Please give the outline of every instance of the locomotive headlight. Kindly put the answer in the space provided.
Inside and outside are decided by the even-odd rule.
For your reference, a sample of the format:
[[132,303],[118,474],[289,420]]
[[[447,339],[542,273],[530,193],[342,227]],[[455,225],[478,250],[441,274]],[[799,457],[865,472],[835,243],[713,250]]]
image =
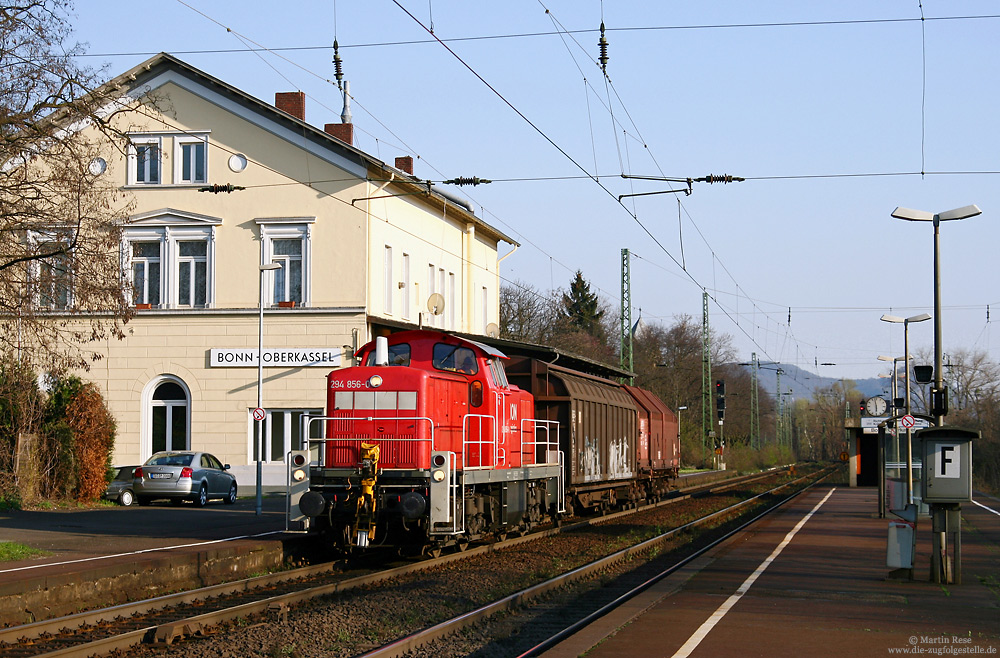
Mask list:
[[294,482],[300,482],[306,479],[306,472],[302,469],[295,469],[292,473],[291,477]]
[[440,470],[434,470],[432,473],[432,479],[436,482],[441,482],[445,479],[445,475],[444,471]]
[[383,382],[382,376],[378,375],[373,375],[368,381],[368,385],[372,388],[377,388],[381,386]]

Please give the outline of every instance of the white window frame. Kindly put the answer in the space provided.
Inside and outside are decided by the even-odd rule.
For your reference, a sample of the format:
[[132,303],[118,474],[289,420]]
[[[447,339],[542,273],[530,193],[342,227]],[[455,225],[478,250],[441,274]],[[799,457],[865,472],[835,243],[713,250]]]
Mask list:
[[[300,442],[300,427],[295,427],[291,421],[292,415],[296,413],[304,415],[317,416],[323,416],[322,408],[268,408],[264,419],[261,423],[263,436],[262,447],[262,463],[283,463],[288,453]],[[272,454],[273,434],[273,417],[276,413],[284,415],[282,442],[282,458],[280,462],[271,458]],[[252,419],[252,409],[248,409],[248,464],[256,461],[257,444],[255,435],[258,422]],[[322,424],[314,424],[314,431],[320,432],[322,428]]]
[[[163,175],[163,159],[162,136],[158,135],[131,135],[128,150],[127,175],[127,181],[129,185],[146,186],[158,186],[164,184]],[[136,145],[154,145],[156,148],[157,156],[156,160],[159,177],[158,181],[152,182],[148,180],[138,181],[138,170],[139,164],[137,153]]]
[[[150,380],[143,389],[141,396],[140,440],[140,463],[152,456],[153,406],[165,406],[168,410],[168,420],[178,407],[183,406],[185,415],[187,445],[185,449],[190,449],[192,445],[191,425],[192,407],[192,399],[190,387],[181,379],[173,375],[160,375]],[[163,383],[174,383],[180,386],[186,396],[183,405],[179,404],[180,401],[159,401],[153,399],[156,389]]]
[[457,311],[456,294],[456,276],[454,272],[448,272],[448,288],[446,306],[448,313],[448,319],[449,327],[453,330],[459,329],[456,324]]
[[[445,299],[446,291],[446,273],[444,268],[438,267],[438,291]],[[439,328],[445,328],[446,316],[443,311],[436,319],[436,326]],[[446,299],[445,304],[445,311],[447,311],[448,304]]]
[[384,302],[383,307],[386,315],[393,315],[393,299],[394,291],[393,289],[396,285],[393,275],[393,248],[389,245],[384,245],[384,265],[383,280]]
[[[298,306],[308,307],[311,303],[311,243],[312,224],[315,223],[316,217],[289,217],[287,218],[259,218],[254,220],[260,228],[262,256],[262,263],[278,262],[287,268],[287,258],[273,255],[273,244],[275,240],[288,239],[297,239],[302,241],[302,267],[301,300],[296,300]],[[273,306],[276,276],[273,271],[270,276],[265,277],[265,298]]]
[[[72,309],[74,305],[74,278],[73,257],[71,252],[67,251],[54,256],[37,260],[37,305],[42,308],[58,311],[63,311]],[[52,276],[46,281],[46,270],[54,270],[56,262],[65,265],[64,270],[58,278]],[[58,301],[64,289],[65,293],[65,301]],[[47,295],[50,300],[46,303],[42,302]]]
[[[208,308],[211,304],[211,300],[209,280],[210,264],[209,252],[210,252],[211,237],[190,232],[179,233],[171,231],[171,241],[168,245],[168,253],[173,247],[175,254],[170,263],[173,270],[173,279],[175,283],[172,290],[173,304],[180,308]],[[196,283],[197,264],[201,262],[205,263],[205,303],[201,305],[190,303],[192,299],[185,300],[181,299],[181,287],[182,283],[181,264],[186,263],[190,264],[188,275],[191,285],[192,295],[196,300],[197,296],[194,290]],[[181,254],[181,243],[205,243],[205,256],[185,256]]]
[[488,291],[487,287],[483,286],[481,289],[482,303],[482,333],[486,335],[486,328],[489,323]]
[[[212,308],[215,304],[215,226],[144,226],[126,228],[123,243],[124,270],[127,274],[127,292],[132,303],[143,303],[132,298],[134,290],[134,278],[132,244],[136,242],[158,242],[160,246],[160,303],[154,307],[160,308]],[[206,288],[205,292],[206,302],[204,307],[196,307],[180,303],[180,260],[195,262],[187,257],[180,257],[180,242],[202,242],[206,242]]]
[[402,255],[402,308],[401,310],[403,319],[408,319],[411,317],[410,312],[410,255],[404,252]]
[[[162,230],[131,232],[125,242],[125,257],[127,261],[126,271],[128,279],[127,294],[133,304],[144,304],[148,303],[153,307],[159,308],[166,305],[167,299],[164,281],[166,277],[164,264],[166,260],[164,252],[164,231]],[[147,261],[145,281],[146,289],[144,295],[136,296],[135,287],[134,264],[138,262],[133,253],[133,243],[154,242],[159,246],[158,262],[159,266],[159,276],[156,282],[159,293],[159,300],[157,304],[147,301],[149,297],[148,291],[151,282],[148,273],[148,265],[152,260]]]
[[[173,179],[176,184],[185,184],[189,185],[198,184],[204,184],[208,182],[209,162],[208,133],[191,133],[182,135],[176,135],[173,140],[173,152],[174,164]],[[204,152],[204,174],[202,178],[197,178],[193,177],[185,178],[183,170],[183,147],[188,144],[203,144]]]
[[[29,265],[29,275],[34,285],[33,303],[39,308],[60,311],[72,309],[74,305],[75,271],[75,257],[72,251],[68,247],[72,241],[71,236],[57,230],[43,232],[35,231],[29,231],[27,235],[28,245],[39,255],[50,252],[61,246],[66,246],[67,251],[49,258],[39,258],[32,261]],[[45,281],[45,270],[53,268],[53,259],[60,260],[65,264],[66,280],[65,278],[66,298],[65,304],[51,303],[43,303],[43,285]],[[57,297],[50,287],[49,292],[50,300]]]

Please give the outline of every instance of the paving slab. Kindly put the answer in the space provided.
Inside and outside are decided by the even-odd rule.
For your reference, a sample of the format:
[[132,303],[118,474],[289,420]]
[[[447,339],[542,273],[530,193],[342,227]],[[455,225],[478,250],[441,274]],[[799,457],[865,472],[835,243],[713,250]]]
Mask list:
[[[930,519],[918,520],[918,550],[913,582],[887,579],[886,552],[889,520],[877,518],[877,491],[873,488],[816,487],[751,529],[738,535],[681,571],[664,580],[626,608],[619,609],[543,655],[551,658],[583,655],[598,658],[627,655],[715,657],[945,655],[996,655],[1000,646],[1000,514],[969,503],[963,505],[963,583],[946,585],[930,583]],[[792,530],[827,494],[831,494],[771,561],[767,561]],[[984,498],[980,502],[1000,512],[1000,502]],[[717,621],[708,631],[705,624],[714,615]],[[742,586],[746,590],[739,598],[733,597]]]

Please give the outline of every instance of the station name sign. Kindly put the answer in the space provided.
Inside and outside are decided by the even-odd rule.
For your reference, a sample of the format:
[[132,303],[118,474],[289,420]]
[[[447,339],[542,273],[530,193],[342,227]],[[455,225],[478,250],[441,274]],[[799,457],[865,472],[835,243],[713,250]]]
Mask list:
[[[889,419],[887,415],[880,417],[863,417],[860,419],[864,434],[878,434],[877,426],[881,423]],[[930,423],[925,419],[919,418],[914,418],[914,422],[913,430],[928,428]],[[890,422],[887,427],[887,433],[893,434],[893,424]],[[902,424],[898,426],[899,431],[905,433]]]
[[[263,367],[337,367],[341,365],[342,353],[340,349],[317,348],[282,348],[280,349],[264,349],[261,353]],[[258,367],[258,349],[224,349],[212,348],[210,352],[210,367]]]

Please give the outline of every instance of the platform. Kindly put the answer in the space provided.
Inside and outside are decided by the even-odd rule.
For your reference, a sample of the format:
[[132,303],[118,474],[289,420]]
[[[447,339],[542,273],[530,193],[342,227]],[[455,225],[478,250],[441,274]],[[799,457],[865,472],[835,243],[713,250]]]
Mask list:
[[[914,581],[888,580],[886,563],[887,519],[878,519],[876,489],[822,486],[796,498],[752,530],[740,534],[542,655],[552,658],[586,655],[590,658],[607,658],[625,655],[719,657],[788,656],[987,655],[1000,653],[1000,500],[979,497],[992,511],[971,503],[963,504],[963,584],[942,585],[930,583],[930,519],[919,519]],[[810,511],[814,511],[780,551],[775,551]]]
[[263,501],[262,514],[257,517],[255,499],[239,499],[233,506],[212,502],[204,508],[166,503],[143,507],[102,507],[87,509],[0,512],[0,541],[11,541],[44,551],[45,555],[26,560],[0,563],[0,625],[22,624],[75,612],[87,605],[109,605],[156,596],[168,588],[205,586],[280,567],[284,559],[285,497],[268,495]]

